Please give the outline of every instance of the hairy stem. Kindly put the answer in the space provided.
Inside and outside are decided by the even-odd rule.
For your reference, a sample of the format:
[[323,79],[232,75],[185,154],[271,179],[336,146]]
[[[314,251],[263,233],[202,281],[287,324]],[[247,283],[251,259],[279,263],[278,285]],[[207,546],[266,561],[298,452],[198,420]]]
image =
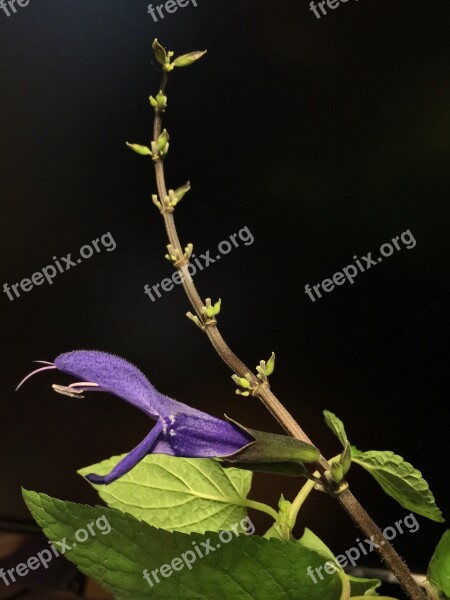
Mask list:
[[[335,494],[337,499],[361,531],[370,539],[374,540],[378,546],[377,551],[383,560],[390,568],[411,600],[425,600],[426,596],[411,574],[406,565],[389,542],[385,540],[380,530],[350,491],[348,485],[344,490]],[[243,377],[250,375],[252,385],[258,386],[254,394],[261,400],[264,405],[288,434],[301,441],[312,444],[312,442],[294,418],[266,385],[260,385],[260,382],[252,372],[233,352],[223,338],[216,324],[206,326],[205,331],[213,347],[221,358],[236,375]],[[183,248],[180,242],[172,212],[164,209],[164,200],[168,193],[165,178],[163,159],[155,160],[155,169],[158,194],[163,209],[161,210],[169,242],[178,252],[181,257],[184,253]],[[181,260],[176,266],[181,275],[182,284],[191,305],[199,320],[203,322],[202,308],[204,304],[193,282],[188,270],[189,260]],[[330,466],[324,457],[320,456],[314,466],[322,476],[327,488],[330,484],[330,479],[326,476]],[[154,124],[154,140],[157,141],[162,131],[162,112],[156,108]],[[160,88],[164,93],[167,85],[167,73],[164,73]]]

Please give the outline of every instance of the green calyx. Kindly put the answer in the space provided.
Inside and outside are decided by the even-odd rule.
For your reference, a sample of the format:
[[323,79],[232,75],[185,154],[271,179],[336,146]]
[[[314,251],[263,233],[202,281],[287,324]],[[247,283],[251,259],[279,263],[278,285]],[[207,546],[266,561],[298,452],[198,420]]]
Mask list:
[[205,302],[205,304],[202,308],[202,312],[204,316],[208,319],[215,319],[216,316],[220,313],[221,307],[221,299],[219,299],[213,306],[211,299],[207,298]]
[[156,97],[150,96],[149,99],[151,106],[158,112],[164,113],[167,107],[168,100],[166,95],[161,91],[160,90]]
[[233,454],[221,457],[222,460],[236,466],[236,464],[243,465],[247,469],[266,472],[276,472],[291,475],[301,475],[306,476],[306,470],[303,463],[313,463],[319,459],[320,451],[312,445],[288,436],[263,432],[245,427],[225,415],[228,421],[253,438],[251,442]]
[[167,154],[169,150],[169,134],[165,128],[156,141],[152,141],[150,147],[138,144],[126,142],[126,145],[132,150],[138,154],[142,156],[150,156],[153,161],[158,161],[164,158]]
[[192,65],[205,55],[207,51],[196,51],[179,56],[172,63],[172,59],[174,55],[174,51],[168,51],[161,45],[157,39],[155,39],[152,46],[156,59],[163,68],[164,71],[169,72],[176,68],[186,67]]

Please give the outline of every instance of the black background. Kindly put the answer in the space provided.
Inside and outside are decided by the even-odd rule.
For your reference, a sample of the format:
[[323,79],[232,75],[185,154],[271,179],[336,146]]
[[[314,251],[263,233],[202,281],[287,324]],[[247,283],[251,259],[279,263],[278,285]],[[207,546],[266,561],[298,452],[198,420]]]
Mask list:
[[[445,391],[444,298],[448,184],[448,1],[350,1],[318,20],[300,0],[202,0],[154,24],[145,2],[34,0],[9,18],[0,12],[1,285],[15,283],[70,252],[110,231],[118,245],[115,251],[100,254],[13,301],[1,294],[2,358],[0,517],[29,518],[20,495],[20,485],[72,501],[95,502],[96,495],[76,473],[76,469],[128,450],[145,436],[150,422],[119,399],[101,394],[78,401],[53,394],[50,384],[67,382],[63,375],[42,374],[14,394],[15,385],[32,367],[32,359],[52,360],[61,352],[82,348],[111,351],[137,364],[160,391],[219,416],[225,412],[256,429],[280,430],[257,400],[236,398],[229,373],[199,331],[183,315],[189,307],[180,287],[153,303],[143,293],[144,283],[157,284],[172,271],[163,257],[166,241],[162,222],[149,197],[155,190],[151,162],[128,151],[123,141],[148,142],[152,116],[147,97],[158,90],[159,72],[150,48],[155,36],[178,53],[208,47],[208,56],[192,68],[175,72],[168,87],[170,107],[165,121],[172,138],[167,170],[171,188],[191,179],[194,189],[175,212],[181,238],[203,253],[247,225],[255,237],[254,245],[238,248],[195,279],[202,296],[222,297],[221,331],[235,352],[252,367],[276,350],[277,362],[272,388],[327,456],[339,452],[337,443],[322,421],[322,409],[333,410],[345,421],[350,439],[362,449],[393,449],[423,471],[443,509],[446,502],[447,397]],[[305,284],[315,285],[335,272],[410,228],[417,247],[403,250],[313,304],[304,291]],[[334,502],[317,494],[300,515],[298,534],[306,523],[339,552],[355,544],[358,531]],[[407,514],[356,467],[349,476],[355,493],[381,525],[390,525]],[[395,543],[412,568],[423,572],[443,527],[420,518],[420,532],[399,537]],[[275,504],[281,492],[293,499],[298,481],[258,476],[251,497]],[[255,515],[261,533],[269,522]]]

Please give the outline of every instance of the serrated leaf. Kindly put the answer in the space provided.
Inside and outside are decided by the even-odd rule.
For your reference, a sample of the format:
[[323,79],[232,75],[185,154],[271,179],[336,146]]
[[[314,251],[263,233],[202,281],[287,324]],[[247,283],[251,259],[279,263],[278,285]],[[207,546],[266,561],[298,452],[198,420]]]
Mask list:
[[441,592],[448,598],[450,598],[450,530],[447,530],[441,539],[435,551],[430,563],[428,571],[428,579],[433,587],[440,592]]
[[[53,543],[66,538],[69,545],[74,541],[76,532],[101,516],[106,518],[112,529],[108,535],[89,536],[86,541],[69,550],[65,556],[77,565],[82,572],[96,580],[118,600],[144,600],[148,598],[161,600],[268,600],[340,600],[342,585],[337,574],[330,575],[315,584],[307,573],[308,566],[313,569],[323,564],[323,557],[294,542],[285,542],[258,537],[234,536],[227,542],[216,533],[208,533],[207,537],[196,534],[187,534],[156,529],[128,514],[103,507],[92,507],[65,502],[38,493],[24,491],[24,498],[35,519]],[[184,561],[181,570],[172,570],[171,562],[190,551],[195,558],[194,545],[205,555],[195,560],[189,569]],[[151,587],[143,577],[144,570],[155,571],[160,581]],[[166,564],[173,572],[164,578],[159,570]]]
[[[252,475],[250,471],[235,468],[223,469],[217,461],[209,459],[189,459],[164,455],[148,455],[133,470],[115,482],[108,485],[93,485],[108,506],[128,513],[156,527],[172,530],[187,532],[217,531],[229,528],[247,515],[246,499],[251,487]],[[103,475],[111,471],[124,456],[119,456],[79,470],[79,474],[83,476],[93,472]]]
[[427,483],[423,478],[421,473],[401,457],[390,451],[373,451],[361,452],[356,448],[352,446],[352,460],[370,473],[380,485],[384,491],[406,509],[437,522],[444,522],[441,511],[436,505],[434,497]]
[[335,415],[331,412],[326,410],[323,412],[326,424],[331,430],[338,438],[344,447],[348,444],[348,440],[347,436],[343,422]]

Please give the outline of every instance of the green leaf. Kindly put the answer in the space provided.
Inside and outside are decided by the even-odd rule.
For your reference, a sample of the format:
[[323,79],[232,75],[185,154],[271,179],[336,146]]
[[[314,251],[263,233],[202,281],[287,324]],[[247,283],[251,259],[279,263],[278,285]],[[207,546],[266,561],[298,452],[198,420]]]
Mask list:
[[[351,591],[349,578],[337,562],[333,553],[319,537],[306,527],[303,536],[297,543],[321,556],[323,560],[321,574],[324,573],[324,576],[328,577],[330,572],[325,569],[334,569],[334,572],[337,574],[341,581],[342,591],[340,600],[347,600],[350,596]],[[315,573],[318,580],[320,578],[319,574]]]
[[[93,485],[108,506],[128,513],[156,527],[187,532],[200,532],[227,529],[247,515],[246,499],[251,487],[252,475],[250,471],[232,468],[224,470],[217,461],[210,459],[190,459],[161,455],[147,455],[133,470],[109,485]],[[93,472],[103,475],[111,471],[124,456],[119,456],[82,469],[78,473],[83,476]]]
[[348,440],[343,422],[335,415],[329,411],[325,410],[323,412],[326,424],[331,430],[338,438],[344,447],[348,444]]
[[197,51],[193,52],[177,57],[172,63],[174,67],[186,67],[191,65],[197,61],[207,53],[207,49],[203,51]]
[[352,447],[353,462],[367,470],[375,479],[386,493],[393,498],[404,508],[437,522],[444,522],[441,511],[436,505],[434,497],[426,481],[422,478],[422,474],[400,456],[390,451],[376,451],[360,452],[357,448]]
[[[297,543],[228,534],[226,538],[216,533],[208,533],[207,538],[196,533],[191,535],[154,528],[128,514],[103,507],[92,507],[65,502],[38,493],[24,491],[24,498],[35,519],[54,543],[65,538],[71,547],[77,532],[88,524],[94,524],[98,518],[106,519],[112,529],[109,534],[91,536],[68,551],[65,556],[77,565],[82,572],[96,580],[119,600],[144,600],[148,598],[159,600],[266,600],[336,600],[341,598],[342,585],[338,574],[330,575],[314,583],[307,571],[323,565],[323,557]],[[142,577],[145,569],[149,574],[153,587]],[[151,572],[155,570],[160,583],[155,583]],[[197,550],[203,554],[202,559],[196,555]],[[193,564],[187,566],[190,558]]]
[[263,537],[268,538],[275,538],[283,540],[293,540],[292,531],[294,524],[290,516],[290,512],[292,507],[292,503],[286,500],[282,494],[278,504],[279,510],[278,515],[276,520],[270,528],[265,533]]
[[258,472],[282,475],[293,477],[308,477],[309,473],[303,464],[299,463],[291,463],[287,462],[281,463],[274,462],[270,463],[255,463],[234,461],[228,464],[224,462],[221,463],[224,468],[231,468],[231,464],[235,468],[249,470],[253,472]]
[[372,596],[379,598],[378,594],[376,590],[381,586],[381,581],[378,579],[372,579],[356,577],[351,575],[347,575],[350,582],[351,588],[351,592],[352,596],[366,597],[365,598]]
[[430,563],[427,577],[431,584],[438,592],[442,592],[447,598],[450,598],[450,530],[447,530],[444,534],[437,547]]
[[327,560],[330,560],[336,564],[336,558],[332,552],[320,538],[309,529],[305,528],[303,536],[297,541],[302,545],[307,548],[316,552],[322,556]]
[[299,543],[323,556],[325,560],[333,562],[340,570],[341,576],[346,578],[350,588],[351,597],[376,597],[381,600],[376,591],[380,586],[382,582],[378,579],[370,579],[355,577],[347,574],[340,568],[335,556],[320,538],[307,528],[306,527],[304,533]]
[[[363,596],[351,596],[350,600],[367,600],[368,596],[369,597],[371,596],[365,595]],[[398,600],[396,599],[391,597],[381,596],[376,595],[377,600]]]

